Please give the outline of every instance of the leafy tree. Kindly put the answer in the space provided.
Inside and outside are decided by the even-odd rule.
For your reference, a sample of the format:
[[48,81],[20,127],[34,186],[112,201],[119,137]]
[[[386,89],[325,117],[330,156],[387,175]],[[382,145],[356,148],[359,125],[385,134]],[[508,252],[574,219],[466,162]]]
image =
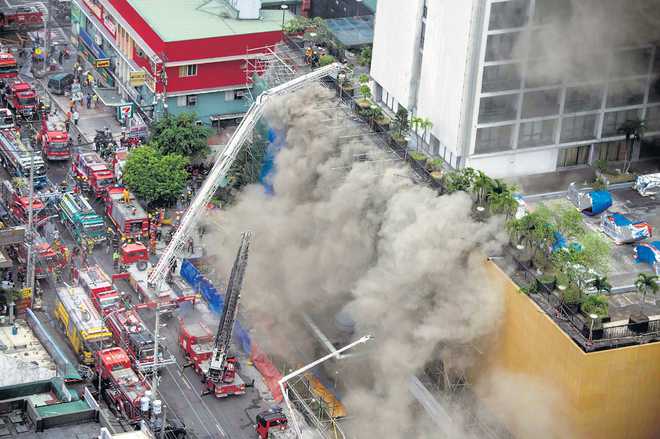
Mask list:
[[372,54],[372,47],[370,46],[365,46],[361,51],[358,60],[358,64],[362,66],[368,66],[371,64]]
[[196,124],[197,118],[196,113],[182,113],[176,116],[167,115],[155,124],[150,144],[156,148],[162,154],[177,154],[187,157],[194,158],[202,156],[208,153],[209,149],[207,143],[208,138],[211,133],[210,129],[204,126]]
[[641,142],[646,126],[646,122],[640,119],[631,119],[625,121],[622,125],[618,127],[617,132],[621,134],[625,135],[626,149],[626,154],[623,172],[628,173],[631,165],[634,143]]
[[396,114],[396,116],[393,124],[395,129],[396,134],[400,137],[402,137],[409,133],[410,127],[408,116],[408,111],[404,108],[399,108]]
[[359,88],[359,92],[365,100],[369,99],[372,95],[370,87],[366,84],[362,84]]
[[659,287],[657,282],[658,280],[658,276],[650,274],[644,273],[640,273],[635,281],[635,286],[640,294],[642,294],[642,299],[640,302],[639,311],[642,312],[642,307],[645,302],[645,298],[648,292],[651,292],[654,296],[658,291]]
[[474,179],[472,186],[472,190],[476,197],[476,203],[480,205],[486,202],[486,198],[493,187],[493,180],[489,177],[482,171],[478,171]]
[[594,314],[600,317],[604,317],[608,315],[608,311],[609,305],[607,296],[603,295],[590,295],[583,300],[581,304],[581,309],[584,314]]
[[593,284],[594,288],[596,289],[598,293],[611,292],[612,287],[607,278],[608,277],[602,276],[598,276],[594,279]]
[[135,149],[129,154],[123,176],[123,180],[131,191],[150,205],[161,205],[174,202],[185,188],[188,177],[186,167],[189,162],[187,158],[177,154],[162,155],[152,146],[146,145]]
[[448,173],[445,178],[445,185],[448,192],[462,191],[471,192],[473,189],[474,182],[477,175],[476,171],[472,168],[467,167],[459,170]]

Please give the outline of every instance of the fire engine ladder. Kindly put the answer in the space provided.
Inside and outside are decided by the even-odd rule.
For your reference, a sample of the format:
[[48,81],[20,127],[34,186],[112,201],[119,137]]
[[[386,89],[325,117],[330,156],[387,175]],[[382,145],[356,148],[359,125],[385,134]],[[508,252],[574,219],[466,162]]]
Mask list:
[[250,107],[227,144],[217,156],[214,165],[207,178],[189,207],[183,216],[175,233],[158,262],[148,277],[147,281],[150,288],[158,288],[164,280],[174,261],[175,256],[185,244],[192,233],[203,211],[221,183],[225,178],[242,147],[251,136],[255,126],[263,114],[264,108],[271,98],[288,94],[296,91],[308,84],[329,76],[336,77],[343,67],[341,63],[333,63],[263,92]]
[[221,378],[224,370],[226,357],[229,350],[234,326],[237,317],[240,294],[248,259],[248,253],[250,242],[253,236],[251,232],[242,233],[240,246],[233,266],[231,272],[226,292],[223,310],[215,340],[214,347],[210,360],[208,376],[213,382],[218,382]]

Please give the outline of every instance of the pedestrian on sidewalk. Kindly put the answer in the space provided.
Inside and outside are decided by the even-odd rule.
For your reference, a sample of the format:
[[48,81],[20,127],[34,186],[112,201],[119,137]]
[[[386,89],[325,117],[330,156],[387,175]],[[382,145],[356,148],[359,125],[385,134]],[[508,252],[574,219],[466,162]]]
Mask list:
[[93,87],[94,85],[95,80],[93,74],[90,72],[88,72],[87,75],[87,80],[88,86]]
[[65,121],[65,128],[68,134],[69,130],[70,132],[71,120],[71,113],[69,112],[67,112],[67,117]]
[[114,270],[117,271],[119,270],[119,260],[120,256],[118,252],[116,251],[115,251],[112,256]]
[[71,99],[68,105],[69,106],[69,110],[71,113],[75,109],[76,105],[75,101],[72,99]]
[[58,56],[58,61],[61,66],[63,64],[63,60],[64,54],[63,50],[60,50]]
[[73,119],[74,125],[78,125],[79,116],[80,116],[77,110],[75,108],[72,115],[73,117]]
[[86,108],[89,109],[91,108],[92,97],[90,93],[86,94]]
[[96,109],[97,107],[98,96],[95,93],[92,97],[93,108]]

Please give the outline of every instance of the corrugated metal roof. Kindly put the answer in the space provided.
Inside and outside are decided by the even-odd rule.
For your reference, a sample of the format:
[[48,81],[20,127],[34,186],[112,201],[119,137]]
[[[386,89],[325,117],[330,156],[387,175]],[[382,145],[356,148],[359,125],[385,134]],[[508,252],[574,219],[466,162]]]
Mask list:
[[[161,0],[127,0],[130,4],[160,37],[165,42],[189,40],[276,31],[282,30],[282,11],[276,10],[261,10],[261,20],[240,20],[232,18],[223,2],[210,0],[182,0],[167,2],[166,8]],[[291,18],[290,12],[285,12],[287,19]]]

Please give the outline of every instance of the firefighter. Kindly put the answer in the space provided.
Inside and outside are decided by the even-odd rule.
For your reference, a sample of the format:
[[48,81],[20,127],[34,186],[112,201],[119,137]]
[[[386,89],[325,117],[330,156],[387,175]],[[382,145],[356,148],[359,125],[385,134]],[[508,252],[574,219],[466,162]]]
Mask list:
[[307,47],[305,51],[305,64],[309,64],[311,63],[311,59],[313,54],[313,50],[311,46],[309,47]]
[[150,239],[149,244],[150,242],[150,252],[152,255],[156,255],[157,243],[158,242],[154,239]]
[[91,254],[92,256],[95,243],[94,239],[88,238],[86,244],[87,244],[87,249],[90,256]]
[[126,189],[124,189],[123,193],[122,191],[122,196],[124,203],[129,203],[130,201],[130,195],[128,190]]
[[120,256],[118,252],[116,251],[115,251],[112,256],[113,262],[113,266],[115,270],[115,271],[119,271],[119,262]]

